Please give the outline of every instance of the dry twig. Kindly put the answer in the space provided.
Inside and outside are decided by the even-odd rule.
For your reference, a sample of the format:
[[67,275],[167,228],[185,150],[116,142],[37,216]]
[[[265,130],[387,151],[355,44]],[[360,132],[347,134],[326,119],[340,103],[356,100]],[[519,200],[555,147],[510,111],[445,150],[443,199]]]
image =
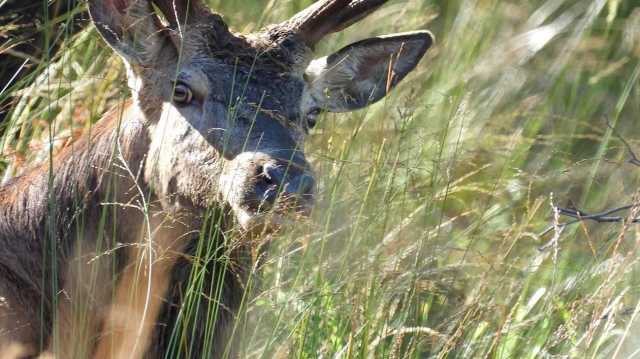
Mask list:
[[[613,214],[624,211],[627,211],[640,206],[640,203],[634,203],[606,210],[596,213],[591,214],[579,209],[571,208],[564,208],[556,206],[552,203],[554,213],[574,219],[563,223],[555,223],[547,227],[539,236],[542,237],[554,230],[561,231],[568,226],[576,223],[589,220],[599,223],[617,223],[621,222],[634,223],[640,223],[640,218],[635,217],[631,218],[619,215],[613,216]],[[613,135],[619,139],[625,146],[629,155],[628,162],[636,166],[640,167],[640,159],[633,150],[630,144],[618,133],[610,122],[608,118],[605,118],[607,127],[611,130]],[[542,251],[548,249],[551,245],[553,241],[539,248]]]

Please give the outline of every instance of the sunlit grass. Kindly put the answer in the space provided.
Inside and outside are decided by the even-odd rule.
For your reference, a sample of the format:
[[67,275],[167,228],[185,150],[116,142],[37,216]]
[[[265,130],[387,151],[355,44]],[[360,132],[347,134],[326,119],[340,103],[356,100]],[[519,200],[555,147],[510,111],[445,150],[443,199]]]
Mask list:
[[[262,262],[250,272],[252,292],[245,299],[237,326],[242,356],[251,358],[290,357],[404,357],[519,358],[565,356],[579,358],[632,357],[640,346],[638,320],[638,228],[634,225],[581,223],[566,228],[552,245],[553,232],[539,236],[553,221],[552,204],[593,211],[632,203],[639,184],[640,168],[626,162],[629,154],[606,120],[639,152],[640,91],[637,86],[640,72],[640,10],[630,2],[561,0],[510,2],[497,0],[417,1],[394,1],[364,22],[324,42],[318,51],[320,56],[362,37],[425,28],[431,29],[439,40],[417,69],[386,101],[354,114],[325,115],[311,135],[307,151],[321,185],[313,218],[273,240]],[[121,64],[90,28],[64,40],[63,50],[33,77],[13,86],[0,97],[15,96],[2,141],[5,179],[19,173],[30,163],[48,160],[49,124],[54,124],[55,150],[83,133],[113,104],[126,98],[126,84]],[[235,30],[253,30],[264,24],[286,18],[308,3],[297,1],[212,1],[213,9],[224,14]],[[202,287],[193,271],[194,288]]]

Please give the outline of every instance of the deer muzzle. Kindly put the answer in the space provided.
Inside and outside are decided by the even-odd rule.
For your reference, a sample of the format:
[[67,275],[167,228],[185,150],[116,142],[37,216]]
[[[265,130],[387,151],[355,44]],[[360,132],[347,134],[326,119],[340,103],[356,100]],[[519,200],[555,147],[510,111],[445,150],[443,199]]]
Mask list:
[[283,216],[308,216],[313,205],[316,184],[305,158],[298,154],[284,158],[261,152],[243,152],[226,165],[220,180],[221,196],[232,208],[241,226],[245,229],[258,225],[265,226],[278,226]]

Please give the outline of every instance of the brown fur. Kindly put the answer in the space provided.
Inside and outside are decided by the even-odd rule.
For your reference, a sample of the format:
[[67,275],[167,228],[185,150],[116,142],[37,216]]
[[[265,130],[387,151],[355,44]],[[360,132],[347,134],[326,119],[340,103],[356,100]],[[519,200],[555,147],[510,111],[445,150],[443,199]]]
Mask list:
[[[193,252],[193,241],[198,238],[202,213],[189,208],[171,212],[163,211],[157,198],[144,183],[143,176],[151,141],[148,136],[150,114],[143,115],[139,107],[128,101],[110,112],[92,130],[90,136],[83,137],[57,155],[52,162],[52,172],[47,164],[33,169],[0,189],[0,275],[0,355],[5,356],[39,352],[44,348],[58,357],[133,358],[164,356],[162,344],[150,345],[151,341],[168,344],[163,337],[171,334],[170,330],[158,331],[159,326],[170,329],[175,317],[167,312],[167,303],[179,304],[188,272],[175,270],[190,265],[182,256]],[[235,280],[231,279],[225,286],[232,290],[219,299],[224,308],[235,308],[239,294],[232,294]],[[217,335],[218,347],[224,347],[227,340],[222,326]],[[146,222],[141,208],[143,196],[150,212]],[[228,315],[223,312],[220,323],[224,324]]]
[[[128,102],[111,111],[94,129],[90,137],[85,137],[64,150],[53,159],[52,172],[44,165],[27,172],[0,190],[0,238],[4,247],[0,254],[0,270],[4,279],[0,284],[0,328],[15,328],[7,332],[0,332],[0,351],[36,353],[43,344],[60,358],[82,357],[111,358],[141,358],[146,356],[170,288],[176,283],[173,271],[187,245],[197,234],[199,219],[176,213],[169,215],[159,208],[156,197],[148,197],[149,221],[145,221],[139,206],[143,195],[150,193],[137,175],[142,174],[149,143],[145,121],[135,106]],[[46,258],[55,255],[57,260],[50,262]],[[55,217],[55,224],[47,222]],[[170,290],[180,292],[179,287]]]
[[[41,338],[50,336],[51,332],[58,331],[58,338],[66,338],[74,315],[68,315],[85,305],[83,320],[88,330],[99,328],[99,320],[91,314],[102,311],[108,303],[108,287],[101,284],[110,282],[107,260],[99,259],[87,266],[89,259],[113,247],[115,239],[125,243],[135,243],[136,239],[124,235],[132,230],[136,220],[120,221],[118,229],[105,228],[100,234],[99,217],[91,218],[104,210],[101,206],[101,202],[126,203],[135,196],[129,191],[134,182],[118,168],[114,150],[119,138],[123,156],[134,169],[142,165],[144,135],[142,124],[132,120],[127,123],[127,137],[117,133],[122,123],[121,115],[126,115],[130,107],[130,102],[109,113],[93,130],[92,136],[81,139],[55,157],[51,165],[52,171],[45,165],[32,169],[0,189],[0,239],[4,248],[0,253],[0,272],[15,279],[12,284],[18,288],[7,288],[10,282],[5,280],[0,296],[7,298],[8,309],[2,320],[13,321],[30,330],[20,331],[8,337],[7,341],[20,343],[33,350],[42,346]],[[130,209],[118,208],[116,212],[124,218],[137,219],[141,216]],[[92,270],[96,274],[93,280],[101,283],[87,288],[84,281]],[[74,303],[88,291],[92,292],[91,300],[85,303]],[[80,225],[84,227],[81,233],[69,236],[65,233]],[[113,193],[113,187],[121,188],[121,193]],[[0,323],[0,328],[11,327],[8,323]],[[52,310],[56,300],[57,316]],[[58,317],[54,327],[54,316]],[[34,333],[44,334],[35,337]]]

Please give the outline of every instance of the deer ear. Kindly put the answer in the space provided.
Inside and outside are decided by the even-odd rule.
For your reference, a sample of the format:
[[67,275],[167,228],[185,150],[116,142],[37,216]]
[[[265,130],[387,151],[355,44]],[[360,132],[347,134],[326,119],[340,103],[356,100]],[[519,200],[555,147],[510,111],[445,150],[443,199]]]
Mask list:
[[352,44],[329,56],[312,61],[306,70],[305,74],[310,86],[311,95],[319,107],[332,112],[344,112],[362,108],[381,99],[410,72],[414,69],[427,50],[433,43],[433,37],[429,31],[418,31],[409,33],[390,35],[366,39]]
[[101,35],[108,44],[129,63],[133,65],[147,65],[166,43],[166,39],[160,33],[162,28],[149,1],[145,0],[88,0],[89,13],[93,22]]

